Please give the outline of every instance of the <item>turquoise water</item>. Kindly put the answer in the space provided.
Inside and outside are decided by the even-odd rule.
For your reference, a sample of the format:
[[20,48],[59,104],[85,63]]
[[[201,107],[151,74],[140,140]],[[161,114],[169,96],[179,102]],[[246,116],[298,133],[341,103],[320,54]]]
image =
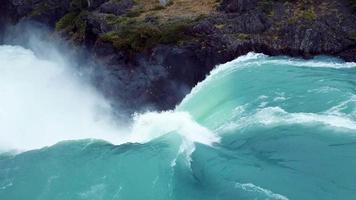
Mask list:
[[162,113],[148,113],[135,116],[128,141],[132,143],[118,142],[124,144],[116,145],[102,140],[88,139],[72,141],[64,141],[45,148],[17,153],[4,153],[0,155],[0,200],[38,199],[43,200],[87,199],[104,200],[168,199],[187,200],[209,199],[213,200],[252,199],[260,200],[273,199],[283,200],[290,199],[307,199],[339,200],[354,199],[356,195],[356,64],[343,62],[329,57],[318,57],[309,61],[282,57],[270,57],[260,54],[251,53],[233,61],[216,67],[204,81],[198,84],[175,110]]

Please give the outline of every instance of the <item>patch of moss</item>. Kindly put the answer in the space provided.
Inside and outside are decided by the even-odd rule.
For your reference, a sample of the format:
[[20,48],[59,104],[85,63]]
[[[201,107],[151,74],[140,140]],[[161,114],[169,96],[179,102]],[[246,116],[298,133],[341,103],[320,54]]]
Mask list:
[[216,27],[216,28],[221,30],[222,29],[225,27],[225,24],[218,24],[214,26]]
[[351,35],[350,38],[352,40],[356,42],[356,33],[355,33]]
[[272,10],[266,15],[269,17],[274,17],[275,16],[275,12],[276,11]]
[[160,34],[159,30],[157,28],[148,26],[139,26],[141,27],[137,27],[134,29],[125,29],[119,32],[111,32],[107,33],[102,36],[101,37],[102,40],[112,42],[115,47],[119,49],[123,49],[133,51],[141,51],[145,49],[150,47],[159,40]]
[[132,18],[135,17],[139,17],[143,12],[143,10],[137,9],[133,10],[132,10],[128,12],[127,12],[125,16],[128,17]]
[[72,11],[61,18],[56,24],[56,31],[62,31],[62,30],[66,31],[73,40],[79,42],[84,40],[85,39],[86,27],[87,25],[83,17],[88,13],[85,11],[80,12]]
[[315,12],[314,13],[314,9],[310,8],[306,10],[305,10],[300,13],[300,17],[304,19],[309,21],[313,21],[316,20],[317,16]]
[[271,37],[272,41],[276,42],[277,41],[278,41],[280,37],[277,35],[272,35]]
[[63,16],[56,24],[56,30],[58,31],[64,29],[65,29],[70,26],[72,26],[74,21],[75,21],[79,14],[80,13],[76,12],[72,11],[73,12],[70,12]]
[[80,14],[79,15],[75,22],[74,31],[72,35],[75,41],[84,41],[86,34],[87,23],[83,20],[83,16],[87,14],[85,12]]
[[161,35],[160,42],[165,43],[174,43],[186,38],[186,37],[184,34],[184,33],[188,28],[192,26],[194,22],[190,21],[177,21],[179,22],[175,22],[167,23],[160,27],[161,33]]
[[294,16],[288,19],[288,23],[290,24],[294,24],[299,21],[302,20],[311,22],[316,20],[317,18],[317,14],[315,12],[313,7],[310,7],[310,8],[303,10],[299,9],[294,11]]
[[30,13],[29,15],[30,17],[39,16],[46,12],[46,11],[50,10],[50,5],[49,7],[48,3],[44,2],[42,3],[41,3],[36,6],[35,7]]
[[251,38],[249,34],[248,34],[241,33],[237,34],[237,37],[238,39],[244,41],[252,39]]
[[132,24],[136,22],[136,19],[134,18],[132,18],[124,16],[123,16],[110,15],[106,17],[106,19],[107,23],[111,25],[118,24],[125,25]]
[[122,26],[118,31],[114,31],[102,34],[100,37],[101,40],[113,43],[116,48],[124,50],[131,52],[140,52],[146,49],[151,48],[158,44],[177,44],[184,40],[188,40],[189,38],[185,33],[186,30],[193,25],[194,21],[188,20],[181,21],[169,22],[163,24],[157,25],[148,24],[143,22],[138,22],[130,24],[121,24]]

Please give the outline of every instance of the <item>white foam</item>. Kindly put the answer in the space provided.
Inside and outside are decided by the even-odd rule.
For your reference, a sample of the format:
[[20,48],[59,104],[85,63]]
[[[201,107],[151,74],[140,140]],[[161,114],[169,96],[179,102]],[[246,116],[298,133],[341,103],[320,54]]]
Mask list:
[[289,58],[288,60],[284,60],[280,59],[276,60],[270,60],[266,62],[271,63],[272,63],[280,65],[284,65],[301,67],[305,67],[324,68],[345,69],[352,68],[356,68],[356,63],[354,62],[342,62],[320,61],[314,59],[310,60],[306,60]]
[[164,112],[151,112],[140,115],[134,116],[134,121],[132,129],[128,141],[135,142],[143,143],[148,142],[154,139],[169,133],[174,133],[178,134],[182,137],[183,141],[180,148],[180,153],[185,153],[188,161],[190,159],[190,155],[195,149],[194,143],[199,143],[211,146],[215,143],[219,142],[220,138],[208,129],[204,127],[198,123],[192,118],[190,114],[186,112],[170,111]]
[[211,145],[214,143],[219,141],[219,138],[209,130],[196,122],[192,118],[188,112],[181,112],[168,111],[164,112],[151,112],[140,115],[134,116],[134,121],[133,126],[131,132],[133,134],[129,137],[131,141],[140,142],[144,143],[168,133],[175,132],[179,134],[183,137],[189,141],[201,143],[207,145]]
[[276,200],[289,200],[286,196],[276,193],[273,192],[269,190],[255,185],[251,183],[236,183],[235,186],[235,188],[238,188],[248,192],[251,192],[263,195],[265,200],[273,199]]
[[103,139],[115,143],[119,142],[119,136],[118,129],[110,116],[111,109],[108,103],[97,93],[92,88],[80,81],[75,73],[69,68],[69,63],[65,63],[63,58],[59,57],[55,60],[45,60],[37,58],[32,51],[16,46],[0,46],[0,149],[15,149],[26,150],[51,145],[63,140],[69,140],[89,138]]
[[287,124],[299,124],[318,123],[330,126],[339,128],[343,128],[352,130],[356,130],[356,122],[350,119],[345,116],[341,116],[328,114],[302,113],[289,113],[279,107],[270,107],[261,110],[256,113],[255,117],[256,121],[265,125],[280,124],[278,123]]
[[[325,68],[344,69],[352,68],[356,68],[356,63],[354,62],[345,62],[341,60],[337,59],[328,59],[327,61],[321,60],[316,57],[313,59],[307,59],[309,60],[304,59],[287,57],[288,56],[283,56],[271,57],[261,53],[255,53],[251,52],[253,53],[249,53],[245,56],[241,56],[244,58],[241,60],[250,62],[253,61],[256,57],[260,59],[257,63],[251,63],[253,64],[261,65],[264,64],[273,64],[290,66],[303,67]],[[239,58],[234,61],[230,62],[232,63],[238,60]]]
[[245,113],[237,113],[230,122],[223,125],[216,130],[218,132],[222,132],[235,130],[250,126],[256,125],[273,126],[293,124],[311,125],[316,124],[321,124],[327,126],[336,128],[340,128],[350,130],[356,130],[356,121],[355,121],[346,115],[339,115],[326,112],[324,113],[289,113],[279,107],[268,107],[259,109],[254,113],[249,115]]
[[350,116],[356,118],[356,95],[351,95],[351,96],[348,100],[344,101],[333,107],[327,110],[325,113],[340,116],[345,116],[345,114],[341,111],[348,108],[352,106],[353,106],[353,109],[351,113],[350,112]]

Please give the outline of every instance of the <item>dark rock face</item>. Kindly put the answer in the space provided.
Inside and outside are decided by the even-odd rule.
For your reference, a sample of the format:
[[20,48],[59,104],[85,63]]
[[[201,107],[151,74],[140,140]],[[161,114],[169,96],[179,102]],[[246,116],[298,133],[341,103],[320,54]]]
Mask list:
[[111,31],[111,28],[105,19],[105,15],[101,13],[93,13],[92,15],[86,16],[85,15],[85,20],[87,24],[89,30],[95,34],[98,35],[102,33],[103,33]]
[[54,25],[57,20],[67,12],[70,6],[70,0],[50,0],[46,1],[36,0],[9,0],[10,3],[16,8],[17,14],[20,17],[27,17],[27,18],[47,24],[52,25]]
[[103,4],[107,2],[109,0],[87,0],[87,5],[85,6],[87,6],[89,10],[93,10],[98,8],[99,7]]
[[219,9],[227,13],[231,13],[242,12],[253,9],[255,7],[256,7],[258,1],[256,0],[223,0]]
[[[80,30],[84,36],[78,46],[84,46],[102,67],[95,69],[94,78],[97,86],[118,108],[122,107],[129,108],[129,112],[151,109],[172,109],[196,83],[204,79],[205,75],[217,64],[224,63],[251,51],[260,52],[270,55],[278,55],[283,54],[308,58],[320,54],[325,54],[338,56],[348,61],[356,61],[356,16],[354,11],[350,8],[348,0],[317,0],[313,1],[289,0],[222,0],[214,12],[190,25],[184,32],[184,38],[189,38],[183,42],[163,43],[158,40],[148,48],[138,52],[134,52],[118,47],[121,41],[115,40],[118,35],[109,35],[113,41],[104,41],[101,36],[108,33],[127,29],[127,24],[136,23],[141,27],[154,27],[144,34],[138,34],[142,38],[158,36],[149,33],[161,28],[158,16],[145,15],[139,23],[128,16],[135,6],[135,0],[93,0],[77,1],[82,3],[73,5],[73,0],[6,0],[0,7],[0,26],[4,22],[26,18],[41,22],[53,27],[60,18],[71,12],[82,13],[75,16],[80,19],[84,28]],[[62,32],[64,36],[70,32],[78,31],[78,25],[73,28]],[[114,16],[115,20],[124,20],[119,23],[107,20]],[[182,17],[178,16],[171,21],[181,21]],[[169,38],[180,39],[168,34]]]
[[243,14],[239,15],[230,15],[231,19],[226,19],[229,23],[229,29],[225,31],[228,31],[233,34],[234,33],[243,33],[252,34],[261,33],[264,31],[269,27],[269,23],[266,18],[261,12],[258,13],[250,11],[252,12],[247,12]]
[[58,20],[62,17],[69,12],[72,12],[76,10],[87,9],[88,11],[92,11],[96,9],[104,3],[109,0],[3,0],[16,9],[12,13],[11,11],[11,15],[16,15],[16,19],[28,19],[43,23],[53,27]]
[[0,13],[2,13],[2,16],[0,18],[0,42],[2,42],[2,38],[5,36],[3,36],[6,25],[12,22],[12,18],[10,13],[14,12],[14,8],[12,6],[8,1],[4,1],[4,2],[0,4]]
[[100,12],[105,13],[118,15],[122,15],[126,13],[127,11],[133,7],[134,3],[132,0],[124,0],[118,1],[112,0],[110,1],[105,3],[100,6]]
[[183,48],[162,45],[155,48],[149,53],[140,54],[131,59],[136,61],[134,63],[130,62],[127,63],[127,56],[122,52],[118,52],[107,43],[96,44],[96,56],[100,58],[101,62],[107,67],[104,73],[98,73],[97,79],[100,87],[108,97],[114,97],[114,102],[118,103],[117,107],[127,107],[127,105],[136,108],[136,111],[144,109],[159,109],[163,110],[170,109],[176,105],[189,91],[196,83],[203,79],[211,68],[206,66],[205,73],[201,73],[205,64],[201,58],[195,54],[194,50],[197,46],[187,46]]
[[343,51],[337,54],[339,56],[345,60],[351,62],[355,62],[356,48],[356,46],[352,46],[354,47],[350,47],[350,49]]
[[[355,16],[350,9],[347,8],[347,1],[317,1],[305,5],[298,1],[294,3],[289,2],[285,3],[274,3],[268,5],[269,10],[263,10],[267,7],[261,2],[251,1],[245,4],[245,9],[238,4],[244,1],[224,0],[221,5],[220,10],[232,14],[224,15],[220,15],[220,22],[213,18],[214,24],[224,24],[218,34],[223,34],[227,36],[230,44],[233,48],[248,49],[273,55],[280,54],[287,54],[293,56],[299,56],[308,57],[319,54],[339,55],[348,60],[356,61],[356,55],[352,56],[349,49],[355,47],[355,41],[356,24],[351,22],[356,20]],[[229,9],[233,4],[235,9],[239,7],[242,9],[233,10]],[[350,53],[340,53],[345,51]]]

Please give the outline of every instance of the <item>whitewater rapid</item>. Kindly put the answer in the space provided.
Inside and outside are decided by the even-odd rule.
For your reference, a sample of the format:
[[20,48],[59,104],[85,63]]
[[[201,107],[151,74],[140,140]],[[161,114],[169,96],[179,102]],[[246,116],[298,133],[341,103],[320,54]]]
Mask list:
[[111,141],[116,141],[119,131],[110,115],[111,109],[109,103],[98,93],[93,88],[81,81],[78,73],[67,63],[63,57],[59,57],[55,60],[40,59],[31,50],[25,49],[19,46],[0,46],[0,148],[27,150],[52,145],[63,140],[68,140],[90,138],[96,138]]
[[356,63],[348,63],[336,58],[322,56],[309,60],[298,59],[283,56],[273,57],[255,53],[251,53],[216,67],[201,83],[197,84],[176,108],[170,111],[139,113],[132,116],[132,123],[123,127],[113,116],[109,102],[84,79],[71,62],[59,53],[55,56],[43,57],[34,51],[17,46],[0,46],[0,150],[8,151],[12,149],[23,150],[17,153],[0,153],[0,199],[46,199],[98,200],[115,199],[189,200],[204,199],[209,200],[254,199],[259,200],[318,199],[329,200],[354,198],[356,194],[356,133]]
[[[112,115],[113,111],[108,101],[87,82],[80,76],[80,72],[75,69],[73,64],[67,61],[65,57],[59,53],[49,59],[40,58],[32,51],[19,46],[6,46],[0,46],[0,150],[30,150],[53,145],[64,140],[93,139],[101,139],[116,144],[131,142],[144,143],[168,133],[176,131],[183,137],[190,152],[194,149],[192,142],[197,142],[210,145],[219,140],[212,132],[195,122],[188,112],[179,112],[169,111],[160,113],[154,112],[143,114],[137,114],[133,117],[134,125],[121,126]],[[199,133],[201,134],[192,134],[192,130]]]
[[[1,136],[0,145],[1,149],[15,149],[22,150],[38,148],[51,145],[64,140],[72,140],[89,138],[106,140],[114,144],[120,144],[128,142],[135,142],[144,143],[168,133],[177,132],[190,143],[196,142],[208,145],[212,145],[218,142],[220,136],[216,133],[222,130],[236,129],[255,124],[270,125],[274,124],[309,123],[321,123],[331,126],[356,130],[355,111],[347,115],[338,112],[336,108],[355,103],[355,95],[329,110],[319,114],[311,113],[289,113],[279,106],[267,107],[259,107],[253,115],[245,116],[240,112],[245,109],[246,105],[241,105],[233,109],[233,123],[225,123],[219,127],[205,127],[196,122],[200,117],[194,113],[199,108],[206,112],[211,110],[203,105],[197,106],[189,112],[183,110],[197,98],[206,97],[197,93],[203,93],[207,86],[224,77],[250,66],[272,65],[276,64],[302,67],[346,69],[356,67],[356,63],[341,63],[336,60],[326,61],[318,60],[306,61],[287,58],[281,61],[277,59],[270,58],[262,54],[250,53],[226,64],[217,66],[203,82],[199,83],[174,111],[162,112],[152,112],[135,115],[132,126],[118,127],[112,115],[112,109],[107,101],[89,84],[81,79],[80,74],[64,58],[57,55],[56,59],[48,60],[39,58],[30,50],[17,46],[0,46],[0,106],[0,132]],[[216,106],[213,101],[218,102],[222,100],[218,98],[206,99],[208,105]],[[275,97],[273,101],[283,101],[287,99],[283,94]],[[333,88],[324,87],[315,91],[318,93],[329,90],[333,90]],[[263,100],[269,98],[263,95],[258,97],[263,104]],[[226,94],[219,97],[225,98]],[[195,114],[194,119],[191,114]]]

